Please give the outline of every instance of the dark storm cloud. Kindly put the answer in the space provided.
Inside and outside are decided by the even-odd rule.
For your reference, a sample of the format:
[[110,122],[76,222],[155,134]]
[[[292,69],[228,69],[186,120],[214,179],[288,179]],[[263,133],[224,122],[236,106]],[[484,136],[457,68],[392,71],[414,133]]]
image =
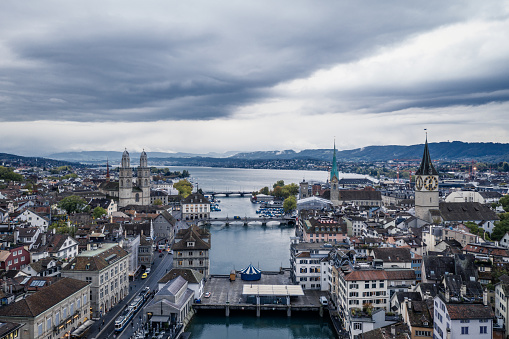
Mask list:
[[[239,107],[271,97],[271,87],[282,83],[307,76],[320,69],[359,60],[382,48],[391,46],[415,35],[435,29],[443,25],[461,22],[490,9],[488,5],[438,1],[422,3],[394,2],[306,2],[300,1],[248,4],[193,2],[181,4],[175,2],[123,3],[121,8],[110,2],[91,2],[87,6],[58,1],[50,4],[30,1],[31,8],[12,2],[2,4],[0,34],[5,37],[0,44],[0,52],[9,62],[0,65],[0,121],[60,120],[90,122],[115,121],[206,120],[229,116]],[[361,106],[374,112],[396,110],[412,107],[485,103],[490,98],[506,101],[508,95],[467,97],[475,93],[508,89],[505,70],[496,77],[468,85],[445,81],[381,93],[379,88],[356,91],[350,99],[377,96],[383,100],[351,102],[350,108],[355,109]]]

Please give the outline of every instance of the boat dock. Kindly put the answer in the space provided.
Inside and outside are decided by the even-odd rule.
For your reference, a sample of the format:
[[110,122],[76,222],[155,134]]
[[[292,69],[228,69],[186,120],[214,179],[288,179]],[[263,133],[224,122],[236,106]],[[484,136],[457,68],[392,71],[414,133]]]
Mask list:
[[[262,272],[260,280],[254,281],[245,281],[241,280],[239,272],[236,273],[235,280],[230,281],[230,275],[214,275],[209,278],[205,284],[204,289],[204,295],[209,292],[211,297],[202,297],[201,301],[193,303],[193,307],[195,311],[206,310],[223,310],[227,317],[233,312],[255,312],[258,317],[264,312],[271,311],[277,311],[286,312],[287,316],[291,316],[291,312],[298,311],[319,312],[321,317],[325,308],[319,301],[320,296],[326,296],[328,292],[316,290],[301,290],[299,285],[293,285],[290,280],[289,270],[278,272]],[[257,295],[244,293],[244,291],[251,291],[261,289],[275,291],[269,297],[267,293]],[[292,294],[292,290],[298,290],[303,292]],[[276,291],[288,291],[281,293]]]

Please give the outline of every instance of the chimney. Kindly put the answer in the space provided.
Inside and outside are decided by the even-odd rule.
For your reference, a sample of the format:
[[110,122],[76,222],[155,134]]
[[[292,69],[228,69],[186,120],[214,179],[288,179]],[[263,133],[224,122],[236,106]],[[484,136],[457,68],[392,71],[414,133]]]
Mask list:
[[431,299],[431,294],[429,290],[428,289],[425,293],[425,300]]
[[449,289],[446,289],[445,296],[446,303],[449,303],[450,301],[450,293]]
[[42,246],[45,246],[46,244],[46,233],[41,234],[42,238],[41,236],[41,242]]
[[19,230],[16,228],[14,231],[14,243],[18,243],[19,235]]
[[486,307],[488,304],[488,294],[487,289],[484,289],[483,294],[483,303]]
[[466,284],[462,284],[460,288],[460,293],[462,297],[465,297],[467,293]]
[[391,333],[392,337],[395,337],[396,335],[396,327],[395,325],[391,325]]

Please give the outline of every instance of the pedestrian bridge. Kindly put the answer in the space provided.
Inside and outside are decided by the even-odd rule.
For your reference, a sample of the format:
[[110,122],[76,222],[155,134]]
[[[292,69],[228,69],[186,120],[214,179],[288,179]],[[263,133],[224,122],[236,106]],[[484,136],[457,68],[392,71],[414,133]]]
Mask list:
[[258,222],[256,223],[261,223],[262,226],[267,226],[267,223],[272,222],[279,222],[280,225],[295,225],[295,218],[289,217],[247,217],[239,218],[223,217],[223,218],[220,217],[216,218],[208,218],[197,221],[198,225],[202,226],[203,225],[210,225],[213,223],[224,223],[227,227],[231,224],[242,224],[246,226],[251,223]]

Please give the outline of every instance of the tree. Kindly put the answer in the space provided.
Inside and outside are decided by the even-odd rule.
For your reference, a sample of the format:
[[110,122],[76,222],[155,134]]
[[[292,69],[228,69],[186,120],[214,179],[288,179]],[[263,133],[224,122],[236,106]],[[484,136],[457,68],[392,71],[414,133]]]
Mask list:
[[288,213],[291,211],[296,209],[297,207],[297,201],[295,197],[296,196],[289,196],[289,197],[285,199],[283,203],[283,207],[285,212]]
[[506,195],[501,198],[500,198],[499,202],[502,206],[506,212],[509,212],[509,195]]
[[179,195],[183,198],[185,198],[191,194],[192,190],[192,184],[188,181],[184,179],[173,185],[173,187],[179,191]]
[[24,178],[21,174],[15,173],[14,172],[11,168],[0,166],[0,179],[11,181],[22,181]]
[[103,208],[99,206],[97,206],[93,211],[93,218],[96,219],[100,218],[104,215],[107,215],[107,211]]
[[497,241],[501,240],[505,233],[509,231],[509,213],[504,213],[499,215],[501,219],[500,221],[496,222],[495,221],[495,226],[491,235],[491,239]]
[[278,180],[273,186],[274,190],[277,186],[282,187],[284,186],[284,180]]
[[270,194],[269,188],[266,186],[267,187],[262,187],[264,188],[260,189],[259,193],[261,194],[268,195]]
[[63,198],[58,204],[58,206],[63,209],[67,211],[67,215],[75,212],[80,212],[86,210],[87,204],[85,200],[81,197],[74,195]]
[[153,204],[157,206],[159,206],[163,205],[163,203],[161,199],[155,199]]

